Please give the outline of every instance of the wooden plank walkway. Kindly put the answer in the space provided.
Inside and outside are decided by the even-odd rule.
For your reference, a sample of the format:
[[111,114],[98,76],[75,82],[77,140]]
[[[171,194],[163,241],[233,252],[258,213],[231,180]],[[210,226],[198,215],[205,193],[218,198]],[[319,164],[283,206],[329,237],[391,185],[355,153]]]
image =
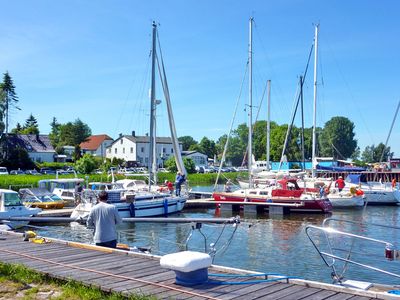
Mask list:
[[[307,299],[320,300],[324,299],[335,300],[349,299],[354,300],[383,299],[400,299],[399,297],[363,291],[296,279],[281,281],[234,285],[219,285],[207,283],[190,287],[175,285],[175,272],[159,267],[159,257],[137,253],[127,252],[77,243],[49,239],[51,243],[39,244],[23,241],[21,234],[10,232],[2,232],[0,242],[0,262],[21,264],[32,269],[59,279],[73,279],[90,286],[96,286],[107,292],[111,291],[120,292],[125,295],[135,294],[146,295],[152,295],[159,299],[190,299],[194,300],[213,299],[283,299],[288,300]],[[240,274],[236,270],[215,266],[211,266],[209,273],[223,273]],[[254,280],[254,277],[231,277],[229,281],[243,282]]]

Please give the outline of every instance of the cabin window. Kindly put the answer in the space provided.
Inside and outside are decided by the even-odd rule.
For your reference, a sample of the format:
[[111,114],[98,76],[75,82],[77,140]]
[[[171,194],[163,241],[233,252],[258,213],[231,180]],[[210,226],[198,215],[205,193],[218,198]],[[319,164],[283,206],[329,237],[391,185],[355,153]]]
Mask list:
[[266,191],[260,191],[260,195],[268,195],[268,192]]
[[21,201],[18,195],[18,193],[4,193],[4,205],[5,207],[12,206],[17,206],[22,205]]
[[257,192],[255,191],[250,191],[250,194],[257,194]]

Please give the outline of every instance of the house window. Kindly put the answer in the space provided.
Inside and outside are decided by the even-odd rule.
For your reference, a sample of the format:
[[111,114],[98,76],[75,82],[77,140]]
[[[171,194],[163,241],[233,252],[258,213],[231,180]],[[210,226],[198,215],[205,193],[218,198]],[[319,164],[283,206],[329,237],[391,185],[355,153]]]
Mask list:
[[133,147],[130,148],[130,153],[133,153]]
[[144,147],[141,147],[141,152],[144,153]]
[[115,148],[115,154],[117,154],[117,148]]
[[163,148],[163,153],[166,153],[166,148]]
[[171,148],[171,153],[173,153],[173,148]]
[[123,150],[123,154],[125,154],[125,148],[121,149]]
[[123,144],[123,139],[121,139],[120,142],[120,144]]

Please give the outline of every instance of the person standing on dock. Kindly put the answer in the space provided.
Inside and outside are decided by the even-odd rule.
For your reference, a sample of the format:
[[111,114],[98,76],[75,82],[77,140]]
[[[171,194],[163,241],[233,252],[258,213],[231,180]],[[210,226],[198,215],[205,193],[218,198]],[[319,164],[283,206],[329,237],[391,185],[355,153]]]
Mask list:
[[336,180],[335,185],[338,189],[340,193],[341,192],[345,186],[345,181],[344,181],[342,176],[338,176],[340,177]]
[[89,216],[87,220],[87,224],[88,228],[94,228],[94,241],[97,246],[100,246],[112,248],[116,248],[117,244],[117,234],[116,225],[121,224],[122,220],[118,213],[116,207],[107,203],[108,196],[106,191],[101,191],[99,194],[99,203],[94,206],[90,212]]

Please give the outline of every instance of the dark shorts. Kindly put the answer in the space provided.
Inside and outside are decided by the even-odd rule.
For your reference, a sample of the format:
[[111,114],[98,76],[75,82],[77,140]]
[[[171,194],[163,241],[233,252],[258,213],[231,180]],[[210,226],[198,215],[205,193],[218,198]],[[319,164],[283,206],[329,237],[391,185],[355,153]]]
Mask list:
[[117,244],[117,240],[112,240],[112,241],[97,243],[96,242],[96,246],[99,246],[112,248],[116,248]]

